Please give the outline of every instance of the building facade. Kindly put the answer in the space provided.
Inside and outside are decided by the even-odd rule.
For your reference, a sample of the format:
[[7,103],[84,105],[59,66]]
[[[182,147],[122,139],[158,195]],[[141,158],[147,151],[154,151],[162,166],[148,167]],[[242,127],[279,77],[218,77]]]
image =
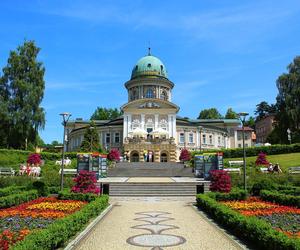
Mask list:
[[[116,148],[132,162],[141,161],[146,161],[163,162],[170,161],[174,162],[178,160],[180,152],[183,148],[193,151],[198,150],[217,149],[235,147],[235,137],[233,132],[240,125],[240,121],[235,119],[218,119],[214,120],[181,118],[177,114],[180,108],[172,101],[172,91],[175,85],[172,81],[169,80],[165,65],[156,57],[150,54],[141,58],[134,66],[132,71],[130,80],[124,84],[128,94],[128,102],[121,107],[123,115],[117,119],[109,120],[94,121],[99,135],[100,142],[104,148],[108,150]],[[68,151],[74,151],[78,150],[83,139],[84,132],[90,121],[84,121],[80,119],[68,122],[67,131],[69,135],[68,146]]]
[[257,139],[257,143],[265,143],[267,142],[267,138],[268,136],[272,131],[274,129],[275,115],[269,114],[271,115],[266,115],[265,117],[260,119],[261,120],[256,121],[255,126],[256,135]]

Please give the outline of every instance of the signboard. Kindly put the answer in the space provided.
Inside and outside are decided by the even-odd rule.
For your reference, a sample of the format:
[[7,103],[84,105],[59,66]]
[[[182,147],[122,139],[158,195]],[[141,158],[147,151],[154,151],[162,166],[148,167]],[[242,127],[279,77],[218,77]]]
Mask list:
[[215,170],[219,169],[222,170],[224,166],[223,161],[223,153],[221,152],[217,152],[219,153],[205,153],[197,155],[195,155],[195,161],[194,165],[195,169],[195,176],[198,177],[208,179],[209,177],[209,173],[211,170]]
[[107,177],[107,159],[105,155],[103,155],[99,158],[100,162],[99,175],[102,179],[103,178]]
[[89,171],[90,170],[89,165],[89,159],[90,155],[88,154],[77,154],[77,172],[79,172],[83,170]]

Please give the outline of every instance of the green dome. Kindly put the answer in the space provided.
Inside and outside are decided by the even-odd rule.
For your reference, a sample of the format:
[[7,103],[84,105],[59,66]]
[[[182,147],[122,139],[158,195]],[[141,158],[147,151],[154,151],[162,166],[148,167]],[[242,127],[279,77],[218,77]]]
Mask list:
[[151,55],[146,55],[148,56],[143,57],[137,62],[132,71],[131,79],[137,78],[138,77],[147,76],[151,77],[154,76],[163,77],[167,78],[167,71],[164,65],[161,61],[160,59]]

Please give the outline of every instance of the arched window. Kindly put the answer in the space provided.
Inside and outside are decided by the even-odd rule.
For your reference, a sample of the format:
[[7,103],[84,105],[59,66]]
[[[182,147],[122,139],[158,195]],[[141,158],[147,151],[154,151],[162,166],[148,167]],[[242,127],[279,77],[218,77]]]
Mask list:
[[164,100],[168,100],[168,95],[166,91],[164,90],[161,92],[160,99]]
[[148,88],[146,92],[146,98],[154,98],[154,92],[152,88]]

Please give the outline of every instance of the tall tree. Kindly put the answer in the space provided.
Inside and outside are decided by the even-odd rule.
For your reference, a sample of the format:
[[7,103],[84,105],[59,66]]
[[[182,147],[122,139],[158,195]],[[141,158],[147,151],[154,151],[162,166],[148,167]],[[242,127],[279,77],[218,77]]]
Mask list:
[[257,115],[257,120],[259,120],[267,115],[270,111],[271,107],[266,101],[264,101],[260,102],[260,103],[256,105],[255,115]]
[[296,142],[300,141],[300,56],[297,56],[293,61],[288,67],[288,72],[281,75],[277,80],[277,87],[279,92],[276,99],[277,101],[278,112],[276,117],[277,123],[277,129],[281,142],[287,142],[287,134],[286,132],[288,128],[292,131],[292,141]]
[[34,41],[25,41],[23,45],[19,46],[16,51],[11,51],[7,64],[3,69],[3,74],[0,79],[0,132],[2,138],[0,142],[3,146],[17,148],[25,148],[29,144],[36,144],[38,130],[44,128],[45,122],[45,114],[44,110],[40,105],[43,99],[45,86],[44,77],[45,70],[42,63],[36,60],[40,49],[35,45]]
[[222,117],[222,116],[216,108],[208,108],[210,109],[205,109],[201,111],[198,117],[198,119],[221,119]]
[[115,108],[109,108],[97,107],[97,108],[92,115],[90,119],[93,120],[111,120],[116,118],[123,114],[122,113],[119,109]]
[[228,108],[228,109],[225,115],[225,119],[238,119],[238,115],[235,111],[234,112],[232,108]]
[[92,152],[99,151],[100,147],[99,141],[99,137],[97,133],[96,127],[94,122],[92,121],[85,131],[83,140],[80,147],[81,150],[87,152]]
[[252,116],[250,116],[248,120],[245,121],[245,126],[252,127],[250,128],[255,129],[255,118]]

